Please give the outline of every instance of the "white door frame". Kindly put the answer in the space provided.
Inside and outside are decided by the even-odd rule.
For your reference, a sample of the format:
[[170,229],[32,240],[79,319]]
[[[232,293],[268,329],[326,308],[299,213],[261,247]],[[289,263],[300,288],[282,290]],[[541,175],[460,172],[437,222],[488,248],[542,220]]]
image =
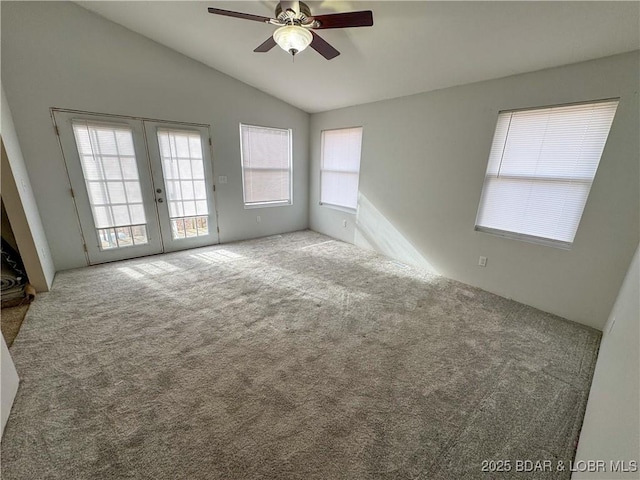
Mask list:
[[[167,122],[144,120],[144,126],[153,179],[160,225],[165,252],[169,252],[215,244],[219,243],[217,220],[217,214],[214,195],[213,163],[211,159],[210,131],[208,126],[202,126],[179,124]],[[170,223],[169,202],[157,135],[158,129],[164,129],[199,133],[201,142],[208,211],[208,234],[192,237],[177,239],[173,239]]]
[[[81,229],[88,265],[110,262],[182,249],[215,244],[219,243],[218,217],[214,177],[210,125],[160,120],[142,117],[136,117],[57,108],[50,108],[51,116],[59,142],[71,188],[74,204]],[[135,152],[143,195],[149,241],[149,244],[104,250],[100,248],[88,194],[71,123],[73,119],[88,120],[102,123],[127,125],[133,130]],[[160,206],[156,204],[155,184],[159,182],[164,192],[164,181],[154,173],[162,168],[160,163],[153,172],[151,166],[150,145],[158,149],[155,128],[151,140],[147,137],[146,124],[153,126],[160,125],[178,129],[197,130],[201,132],[206,175],[211,184],[208,190],[209,212],[209,235],[205,237],[193,237],[176,246],[171,242],[163,242],[161,219],[159,218]],[[164,230],[169,232],[168,223]]]

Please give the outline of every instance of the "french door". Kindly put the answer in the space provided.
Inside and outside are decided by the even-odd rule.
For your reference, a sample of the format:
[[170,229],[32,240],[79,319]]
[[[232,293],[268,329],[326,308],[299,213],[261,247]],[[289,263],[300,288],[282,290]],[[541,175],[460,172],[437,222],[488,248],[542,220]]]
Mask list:
[[53,110],[54,117],[67,167],[90,265],[100,263],[219,243],[213,191],[213,177],[208,126],[184,124]]

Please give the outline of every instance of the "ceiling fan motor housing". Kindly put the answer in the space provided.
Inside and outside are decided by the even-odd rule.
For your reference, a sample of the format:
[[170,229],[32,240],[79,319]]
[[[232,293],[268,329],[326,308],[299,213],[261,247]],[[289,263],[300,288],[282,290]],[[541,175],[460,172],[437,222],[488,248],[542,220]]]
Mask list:
[[291,13],[291,11],[283,11],[282,7],[280,3],[276,6],[275,13],[276,18],[284,23],[293,23],[297,25],[304,24],[306,23],[308,18],[311,17],[311,12],[309,6],[302,2],[299,2],[299,14]]

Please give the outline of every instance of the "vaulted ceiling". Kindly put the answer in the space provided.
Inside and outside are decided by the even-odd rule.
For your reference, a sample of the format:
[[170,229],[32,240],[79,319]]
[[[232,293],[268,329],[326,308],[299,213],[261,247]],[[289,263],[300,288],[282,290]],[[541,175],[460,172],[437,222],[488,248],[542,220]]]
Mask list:
[[345,1],[307,1],[314,15],[359,10],[373,10],[374,27],[317,31],[342,54],[328,62],[310,48],[294,58],[277,47],[267,53],[253,53],[254,49],[273,33],[276,27],[267,24],[208,14],[208,6],[272,17],[277,1],[194,2],[180,1],[101,1],[77,2],[82,6],[153,40],[309,112],[317,112],[573,63],[638,49],[640,45],[640,2],[522,2],[501,2]]

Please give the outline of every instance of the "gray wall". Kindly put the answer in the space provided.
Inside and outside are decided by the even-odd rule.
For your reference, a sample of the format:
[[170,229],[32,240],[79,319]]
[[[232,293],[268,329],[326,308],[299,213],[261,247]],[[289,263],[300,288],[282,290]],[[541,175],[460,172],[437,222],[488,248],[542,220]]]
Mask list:
[[[308,114],[225,75],[113,23],[70,2],[2,2],[2,82],[11,107],[20,142],[56,267],[60,270],[86,265],[77,219],[64,164],[53,129],[49,109],[53,107],[208,124],[212,125],[214,176],[226,175],[229,183],[217,186],[220,237],[223,242],[303,229],[308,226]],[[293,129],[294,157],[294,206],[247,210],[243,209],[238,126],[240,122]],[[256,222],[256,215],[261,215],[261,223]]]
[[[311,130],[310,225],[312,229],[346,241],[373,248],[405,262],[430,268],[443,275],[600,329],[606,321],[638,242],[639,230],[639,118],[638,93],[639,63],[638,51],[583,63],[312,115]],[[568,251],[511,240],[473,231],[498,110],[539,106],[606,98],[621,97],[616,117],[572,249]],[[319,205],[320,131],[326,129],[360,125],[364,127],[360,182],[360,201],[358,214],[349,214]],[[484,269],[477,265],[480,254],[489,258]]]
[[30,283],[39,291],[48,291],[52,284],[55,274],[55,268],[47,237],[44,229],[36,202],[35,193],[25,162],[18,139],[10,108],[5,96],[4,85],[0,85],[1,97],[1,121],[0,125],[1,145],[0,152],[2,176],[1,183],[2,195],[13,234]]
[[0,436],[3,432],[9,417],[11,410],[19,385],[19,378],[14,364],[3,336],[0,335],[1,342],[0,359]]
[[[640,424],[640,356],[638,347],[640,339],[640,250],[637,249],[604,331],[576,455],[576,462],[601,459],[606,461],[609,469],[609,461],[625,461],[628,468],[633,459],[640,468],[640,441],[637,428]],[[638,479],[638,471],[615,474],[608,470],[606,476],[601,472],[579,472],[573,474],[572,479],[628,478]]]

